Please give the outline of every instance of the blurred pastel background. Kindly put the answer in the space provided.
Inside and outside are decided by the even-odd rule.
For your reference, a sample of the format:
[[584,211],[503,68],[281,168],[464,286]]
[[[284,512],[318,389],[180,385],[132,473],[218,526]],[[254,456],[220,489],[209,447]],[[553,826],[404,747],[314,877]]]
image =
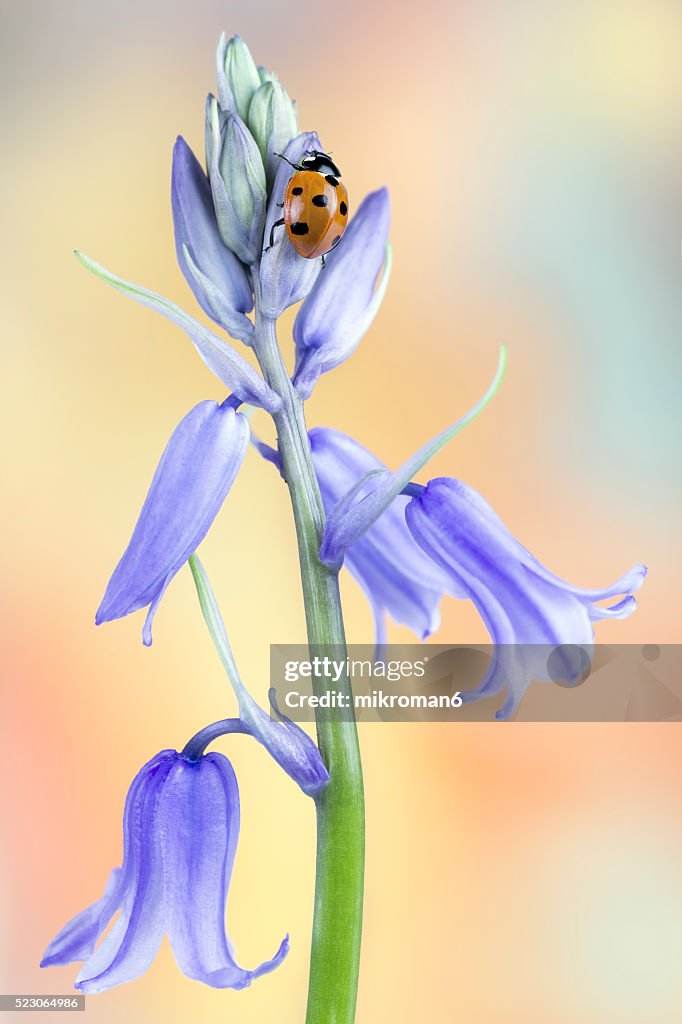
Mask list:
[[[601,640],[634,643],[679,641],[680,241],[682,138],[682,9],[677,0],[517,0],[313,3],[308,0],[93,2],[82,0],[5,0],[1,8],[3,374],[3,537],[0,991],[69,993],[75,969],[38,970],[42,949],[65,920],[97,895],[120,854],[122,805],[131,775],[159,748],[181,745],[197,727],[232,712],[231,696],[203,627],[186,570],[173,584],[156,619],[154,647],[142,649],[140,615],[96,630],[93,613],[127,539],[162,448],[176,422],[195,402],[224,394],[177,329],[90,278],[70,254],[76,245],[114,270],[198,311],[175,263],[169,200],[170,152],[178,132],[202,153],[204,95],[214,86],[213,51],[221,29],[244,35],[259,62],[276,69],[298,103],[302,128],[316,128],[341,165],[355,206],[365,192],[386,182],[393,198],[394,274],[382,312],[352,360],[320,384],[310,404],[310,422],[350,430],[392,465],[474,402],[492,375],[500,340],[510,345],[510,369],[502,391],[488,411],[438,458],[434,472],[460,476],[485,494],[518,536],[557,573],[588,587],[611,581],[640,559],[651,569],[634,618],[602,625]],[[367,726],[362,731],[368,806],[367,902],[359,1022],[504,1024],[677,1024],[682,1017],[682,746],[679,725],[515,725]],[[288,929],[293,949],[284,967],[243,993],[213,991],[181,976],[167,947],[143,979],[88,1001],[87,1018],[102,1024],[201,1021],[295,1024],[303,1020],[313,885],[314,809],[255,745],[238,737],[219,747],[233,756],[243,795],[243,829],[227,917],[240,962],[248,967],[270,956]],[[294,540],[285,491],[271,468],[252,457],[203,549],[246,680],[265,698],[269,644],[304,640]],[[448,601],[439,641],[483,641],[486,635],[469,605]],[[370,614],[356,586],[344,582],[349,638],[370,639]]]

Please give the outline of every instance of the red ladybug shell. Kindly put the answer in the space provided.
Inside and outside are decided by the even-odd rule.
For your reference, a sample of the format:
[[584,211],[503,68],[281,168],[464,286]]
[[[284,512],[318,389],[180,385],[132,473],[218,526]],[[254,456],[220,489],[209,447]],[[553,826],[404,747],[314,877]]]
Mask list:
[[328,252],[340,241],[348,222],[348,193],[346,187],[332,174],[325,175],[316,171],[301,170],[295,173],[289,181],[285,192],[283,212],[287,234],[293,246],[300,255],[309,259],[317,258]]

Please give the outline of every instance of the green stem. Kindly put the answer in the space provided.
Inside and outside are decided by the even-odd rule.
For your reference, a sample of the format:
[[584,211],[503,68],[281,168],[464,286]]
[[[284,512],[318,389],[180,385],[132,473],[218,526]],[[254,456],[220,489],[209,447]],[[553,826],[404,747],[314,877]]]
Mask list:
[[[331,780],[316,800],[317,818],[317,848],[315,900],[306,1024],[354,1024],[362,922],[364,870],[364,801],[361,762],[355,722],[325,712],[317,720],[318,743]],[[259,295],[256,287],[256,323],[254,349],[267,383],[283,400],[282,410],[274,415],[283,470],[290,493],[296,528],[309,644],[312,656],[333,645],[335,656],[345,660],[345,638],[337,573],[321,564],[318,555],[324,523],[324,510],[314,470],[301,400],[292,385],[277,343],[275,322],[259,314]],[[348,678],[342,679],[338,688],[353,700]]]

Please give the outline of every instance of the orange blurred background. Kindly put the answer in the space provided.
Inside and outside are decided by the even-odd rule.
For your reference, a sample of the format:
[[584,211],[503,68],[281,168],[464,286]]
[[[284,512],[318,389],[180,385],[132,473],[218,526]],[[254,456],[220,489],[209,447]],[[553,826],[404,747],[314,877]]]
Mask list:
[[[393,466],[476,400],[492,376],[500,340],[509,343],[511,369],[494,405],[438,458],[429,475],[457,475],[484,493],[517,536],[555,572],[584,587],[608,583],[641,559],[650,571],[634,618],[600,625],[597,638],[614,644],[679,641],[679,252],[682,86],[680,4],[648,0],[388,4],[354,0],[335,7],[267,0],[90,3],[2,2],[2,203],[4,519],[2,798],[5,838],[0,855],[0,991],[69,993],[77,969],[38,970],[43,948],[68,917],[98,896],[121,850],[121,814],[128,783],[141,764],[163,747],[181,745],[201,725],[234,712],[233,701],[201,620],[188,570],[174,581],[156,619],[154,646],[142,649],[140,614],[96,630],[93,614],[134,523],[159,455],[177,421],[198,401],[225,395],[178,329],[87,276],[70,254],[76,246],[125,277],[159,291],[201,317],[175,263],[169,197],[170,153],[178,132],[203,153],[203,97],[214,86],[213,51],[220,31],[239,32],[298,100],[301,128],[317,130],[340,164],[355,207],[366,191],[387,183],[393,202],[394,275],[379,317],[351,360],[321,381],[309,405],[309,422],[346,429]],[[367,898],[359,1022],[497,1024],[677,1024],[682,1015],[682,822],[680,725],[530,725],[366,725],[362,730],[368,809]],[[233,758],[242,791],[243,826],[227,917],[239,962],[248,968],[271,956],[287,930],[293,947],[285,966],[244,992],[216,992],[181,976],[167,947],[140,981],[87,1000],[88,1019],[103,1023],[201,1020],[293,1024],[303,1019],[313,890],[314,808],[252,742],[236,737],[217,746]],[[276,474],[253,455],[200,553],[214,583],[244,678],[264,701],[270,642],[302,642],[304,626],[288,497]],[[439,642],[483,641],[486,634],[469,604],[446,600]],[[371,640],[371,616],[356,585],[344,580],[348,635],[358,643]],[[288,314],[279,335],[290,352]]]

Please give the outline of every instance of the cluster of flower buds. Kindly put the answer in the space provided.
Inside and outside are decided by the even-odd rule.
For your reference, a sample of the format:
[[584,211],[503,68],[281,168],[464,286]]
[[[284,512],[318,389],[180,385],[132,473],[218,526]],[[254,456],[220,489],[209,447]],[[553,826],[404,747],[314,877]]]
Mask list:
[[[252,346],[255,326],[249,315],[256,307],[256,316],[274,321],[286,308],[303,299],[293,326],[296,351],[295,384],[302,398],[308,397],[320,376],[350,357],[381,305],[390,272],[390,207],[386,188],[368,194],[353,217],[341,245],[328,255],[323,274],[321,261],[299,256],[283,232],[269,251],[263,254],[263,244],[279,214],[292,165],[323,146],[314,131],[298,134],[295,105],[275,75],[257,67],[242,38],[221,39],[217,51],[218,96],[209,95],[206,105],[206,172],[182,136],[173,149],[171,193],[177,260],[202,311],[233,338]],[[236,349],[168,299],[113,274],[80,253],[82,264],[120,291],[166,316],[185,331],[208,368],[233,392],[222,404],[202,402],[185,416],[167,444],[129,545],[112,577],[97,614],[98,624],[149,606],[143,632],[143,643],[151,645],[153,618],[168,584],[201,543],[228,493],[243,462],[249,435],[247,420],[237,409],[244,402],[276,414],[282,399]]]

